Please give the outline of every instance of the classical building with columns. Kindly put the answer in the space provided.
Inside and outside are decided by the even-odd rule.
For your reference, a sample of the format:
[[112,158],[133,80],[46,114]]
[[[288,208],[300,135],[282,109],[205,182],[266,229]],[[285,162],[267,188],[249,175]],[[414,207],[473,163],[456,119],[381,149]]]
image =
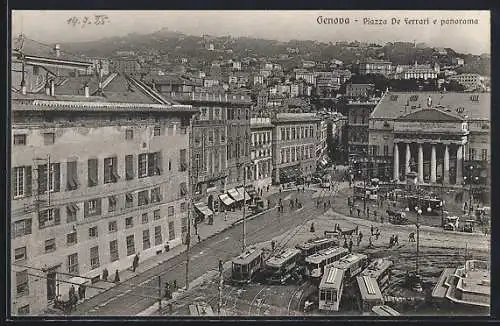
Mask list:
[[427,184],[462,185],[466,176],[465,169],[474,170],[476,183],[489,184],[490,142],[489,138],[490,122],[490,93],[472,94],[466,93],[410,92],[386,92],[371,114],[369,124],[369,168],[372,177],[403,180],[409,172],[416,172],[421,183]]

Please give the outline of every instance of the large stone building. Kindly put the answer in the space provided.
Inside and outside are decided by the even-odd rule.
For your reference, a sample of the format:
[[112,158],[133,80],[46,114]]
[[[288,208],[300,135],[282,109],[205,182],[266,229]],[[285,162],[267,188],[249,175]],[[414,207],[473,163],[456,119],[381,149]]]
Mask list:
[[272,174],[273,184],[278,184],[292,180],[299,176],[307,176],[313,173],[316,169],[316,163],[317,159],[315,154],[317,141],[318,123],[319,119],[315,114],[307,113],[278,113],[271,120],[274,126],[272,137],[273,147],[273,170]]
[[270,118],[262,117],[257,118],[251,118],[251,135],[252,133],[251,157],[252,163],[250,171],[250,177],[253,181],[255,188],[263,189],[272,183],[271,172],[272,174],[272,133],[274,127],[271,123]]
[[393,67],[392,62],[389,61],[377,60],[370,59],[362,62],[359,65],[359,74],[363,75],[372,74],[381,74],[385,76],[389,76],[394,73],[393,72]]
[[436,183],[461,185],[468,182],[467,178],[473,178],[474,183],[485,184],[490,183],[490,93],[473,94],[467,93],[387,92],[374,109],[369,122],[369,154],[371,163],[370,170],[374,176],[397,179],[402,179],[410,172],[416,172],[421,183],[432,184]]
[[191,116],[197,111],[186,105],[159,104],[158,95],[126,76],[115,73],[98,82],[88,76],[64,78],[64,83],[56,84],[51,78],[46,89],[30,93],[25,86],[12,93],[12,130],[11,175],[12,190],[11,213],[12,300],[11,305],[13,314],[40,314],[49,306],[57,296],[67,297],[69,284],[64,282],[80,283],[98,279],[105,268],[111,273],[129,268],[136,253],[140,253],[142,259],[155,256],[167,246],[174,247],[182,242],[182,234],[187,230],[188,170],[190,124]]

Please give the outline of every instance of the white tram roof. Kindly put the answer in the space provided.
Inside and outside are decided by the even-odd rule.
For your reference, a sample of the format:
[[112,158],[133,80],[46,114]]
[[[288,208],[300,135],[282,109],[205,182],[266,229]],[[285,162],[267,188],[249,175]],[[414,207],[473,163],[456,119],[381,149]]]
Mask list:
[[345,269],[350,267],[353,264],[361,260],[366,259],[367,259],[367,255],[357,253],[353,253],[348,255],[333,263],[332,264],[333,267]]
[[386,305],[376,305],[378,306],[374,306],[372,309],[373,312],[380,316],[398,316],[401,314],[395,310],[391,307]]
[[232,263],[235,264],[245,265],[249,263],[255,259],[262,254],[263,250],[253,247],[248,249],[237,257],[233,259]]
[[327,238],[325,237],[323,238],[316,238],[308,240],[308,241],[301,244],[297,245],[297,249],[307,250],[311,248],[312,247],[320,245],[324,243],[331,243],[335,242],[335,240],[331,238]]
[[295,248],[286,248],[286,249],[270,257],[266,262],[266,266],[273,267],[281,267],[284,262],[300,253],[300,250],[299,250]]
[[349,251],[345,248],[341,247],[334,247],[330,248],[327,248],[307,257],[306,257],[305,261],[308,263],[318,264],[322,262],[324,260],[332,256],[334,256],[340,253],[347,254],[348,252]]
[[389,260],[381,258],[380,258],[371,262],[368,266],[362,273],[363,276],[368,276],[372,277],[376,279],[385,271],[393,265],[393,262]]
[[344,276],[344,270],[329,266],[326,266],[320,284],[319,288],[322,289],[339,289],[341,286]]
[[376,279],[373,278],[369,276],[359,276],[356,278],[359,290],[360,290],[361,296],[363,300],[378,299],[383,299],[380,289],[376,280]]

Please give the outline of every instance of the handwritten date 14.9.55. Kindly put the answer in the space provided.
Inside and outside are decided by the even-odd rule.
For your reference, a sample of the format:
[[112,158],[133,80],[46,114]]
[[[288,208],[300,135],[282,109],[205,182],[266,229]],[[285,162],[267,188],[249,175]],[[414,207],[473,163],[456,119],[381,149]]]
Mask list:
[[74,16],[67,19],[67,24],[71,25],[74,27],[78,25],[79,25],[83,28],[87,25],[104,25],[110,22],[108,16],[106,15],[95,15],[91,16],[87,16],[79,17]]

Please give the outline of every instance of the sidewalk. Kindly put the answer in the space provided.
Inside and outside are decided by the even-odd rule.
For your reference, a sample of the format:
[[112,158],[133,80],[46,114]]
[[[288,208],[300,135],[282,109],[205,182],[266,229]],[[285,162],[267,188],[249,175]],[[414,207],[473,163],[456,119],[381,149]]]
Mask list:
[[[207,220],[198,224],[197,228],[198,234],[195,233],[195,229],[191,227],[191,245],[198,244],[198,235],[200,240],[203,241],[224,231],[240,223],[243,219],[243,209],[235,209],[235,211],[228,211],[227,220],[224,220],[224,213],[215,213],[213,220],[213,224],[209,225]],[[165,252],[145,260],[141,260],[135,274],[130,267],[124,270],[119,271],[120,283],[123,283],[140,274],[177,256],[185,252],[187,248],[183,243]],[[107,282],[102,280],[92,285],[92,287],[88,286],[86,290],[86,300],[108,290],[116,285],[113,281],[115,276],[111,271]],[[271,186],[269,192],[263,191],[263,198],[266,206],[267,204],[267,198],[271,195],[279,192],[279,187]],[[245,215],[247,219],[252,219],[276,208],[274,206],[270,208],[266,208],[263,212],[252,215],[250,210],[246,209]],[[80,300],[78,303],[84,302]]]

